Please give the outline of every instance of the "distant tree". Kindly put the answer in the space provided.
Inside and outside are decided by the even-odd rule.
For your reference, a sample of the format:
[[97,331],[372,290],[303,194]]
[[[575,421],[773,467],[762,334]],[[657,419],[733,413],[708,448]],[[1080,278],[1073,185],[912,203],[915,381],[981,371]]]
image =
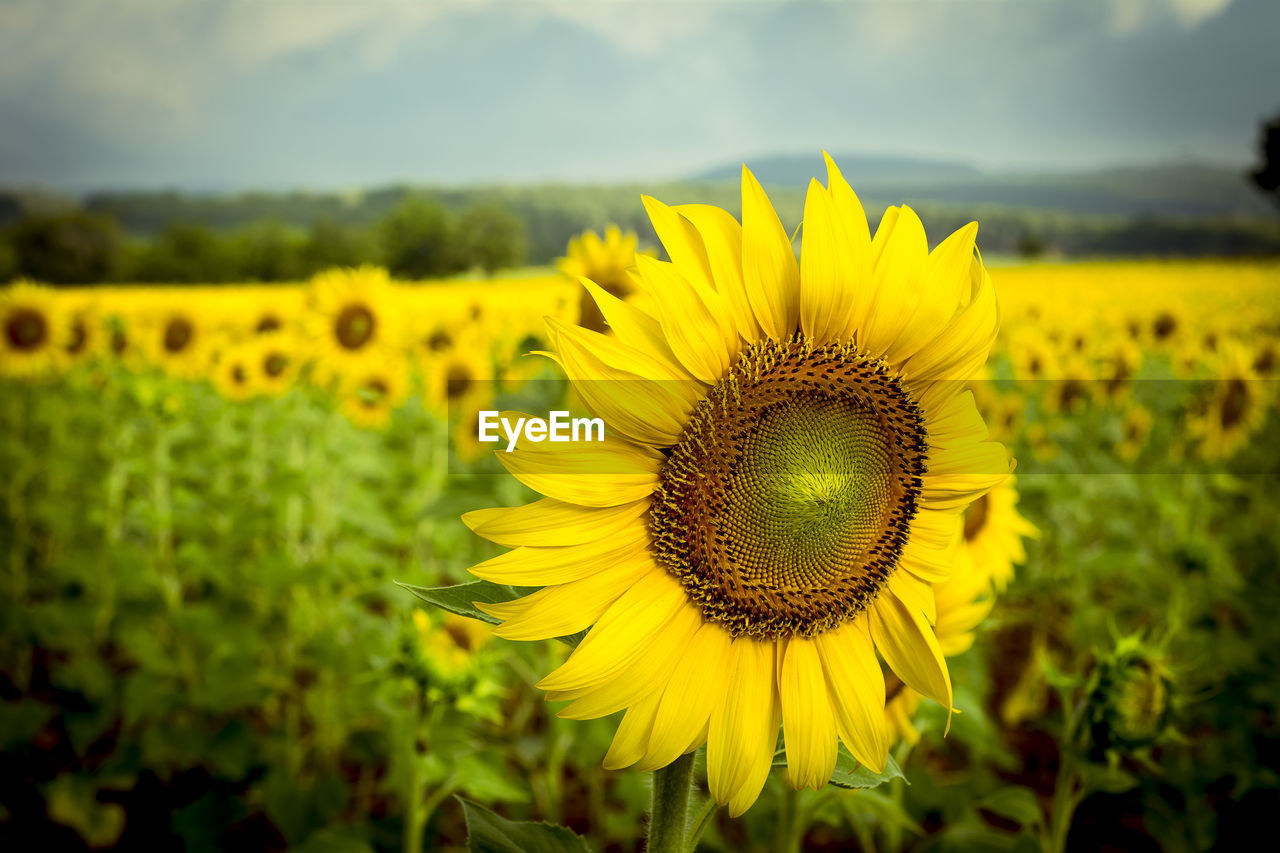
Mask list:
[[1043,255],[1047,247],[1044,239],[1036,230],[1025,230],[1018,239],[1017,251],[1020,255],[1027,258],[1037,258]]
[[467,267],[479,267],[491,275],[495,270],[518,266],[525,257],[524,223],[500,203],[492,202],[473,205],[461,215],[457,225],[457,243]]
[[174,223],[164,228],[138,255],[131,277],[138,281],[162,283],[201,283],[234,281],[240,277],[239,265],[229,241],[222,239],[206,226],[189,223]]
[[374,236],[368,229],[339,223],[330,218],[320,218],[314,222],[301,249],[301,261],[306,275],[328,268],[343,266],[357,266],[363,263],[383,263],[380,248]]
[[1261,165],[1251,173],[1252,180],[1263,192],[1271,196],[1274,202],[1280,203],[1280,113],[1262,125],[1259,140],[1259,155],[1261,159]]
[[233,251],[237,256],[236,265],[245,279],[264,282],[281,281],[297,281],[304,276],[303,252],[305,237],[295,230],[278,221],[267,220],[242,227],[235,235]]
[[411,279],[435,277],[453,273],[465,268],[462,254],[456,244],[454,223],[446,209],[436,201],[411,197],[404,200],[386,217],[379,222],[378,231],[383,254],[387,267],[393,275]]
[[124,241],[123,233],[113,218],[74,211],[25,217],[12,227],[8,236],[17,274],[52,284],[93,284],[111,280],[119,269]]
[[10,281],[17,277],[17,258],[10,241],[0,234],[0,283]]

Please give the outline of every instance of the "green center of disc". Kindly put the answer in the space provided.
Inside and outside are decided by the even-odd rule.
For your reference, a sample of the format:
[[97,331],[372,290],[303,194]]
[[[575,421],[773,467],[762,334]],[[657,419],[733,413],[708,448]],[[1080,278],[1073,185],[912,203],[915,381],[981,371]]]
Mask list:
[[729,522],[742,533],[727,549],[744,568],[744,577],[778,588],[797,590],[829,583],[842,566],[853,564],[876,537],[883,524],[891,494],[892,458],[876,415],[851,401],[813,394],[788,398],[764,413],[757,431],[746,439],[741,460],[730,479],[727,505]]
[[914,516],[926,460],[927,440],[920,409],[884,365],[847,346],[810,347],[802,338],[783,343],[766,341],[753,345],[696,408],[664,465],[649,517],[654,557],[680,580],[693,603],[732,634],[762,637],[813,636],[853,618],[872,601],[897,565]]

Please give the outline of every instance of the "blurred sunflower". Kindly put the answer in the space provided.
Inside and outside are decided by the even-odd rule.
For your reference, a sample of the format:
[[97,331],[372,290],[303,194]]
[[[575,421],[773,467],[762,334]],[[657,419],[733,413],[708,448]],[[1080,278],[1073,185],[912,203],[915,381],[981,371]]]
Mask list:
[[493,636],[490,626],[478,620],[470,619],[446,612],[440,624],[433,624],[430,616],[422,609],[415,609],[412,617],[420,645],[425,654],[428,664],[438,677],[447,681],[452,681],[465,674],[473,667],[477,653],[486,646]]
[[1231,341],[1223,344],[1218,354],[1210,363],[1214,379],[1211,393],[1201,412],[1190,418],[1189,433],[1198,440],[1197,451],[1205,459],[1225,459],[1231,457],[1265,421],[1270,402],[1269,383],[1259,379],[1253,368],[1250,351],[1239,342]]
[[371,356],[384,355],[398,348],[402,332],[401,313],[396,310],[395,293],[386,270],[366,265],[355,269],[345,268],[326,271],[312,278],[308,295],[308,309],[303,321],[305,331],[315,346],[316,354],[317,380],[323,384],[339,379],[346,369],[358,365]]
[[353,424],[368,429],[380,429],[388,423],[392,412],[402,404],[408,395],[410,385],[408,365],[402,357],[371,359],[356,366],[349,366],[343,375],[339,387],[340,409]]
[[96,356],[104,344],[104,329],[100,318],[90,305],[81,305],[68,309],[68,332],[64,348],[62,362],[69,367],[89,360]]
[[212,371],[213,383],[222,396],[231,401],[245,401],[255,396],[258,391],[258,386],[255,380],[256,373],[258,348],[253,341],[249,341],[228,348],[219,354]]
[[1153,422],[1153,417],[1149,410],[1139,404],[1133,403],[1126,408],[1121,424],[1122,437],[1115,449],[1116,455],[1123,461],[1130,462],[1137,458],[1146,444]]
[[930,252],[922,224],[909,207],[887,209],[873,241],[858,199],[828,157],[829,187],[809,185],[800,262],[765,192],[744,166],[741,222],[706,204],[670,207],[645,197],[647,211],[672,263],[639,257],[637,280],[659,312],[654,316],[586,282],[613,336],[550,321],[553,353],[589,410],[608,424],[605,441],[569,447],[534,444],[497,456],[519,480],[547,497],[528,506],[471,512],[463,519],[478,535],[517,549],[471,569],[484,580],[546,587],[521,599],[484,608],[502,621],[495,635],[530,641],[591,629],[564,664],[538,683],[552,701],[573,700],[559,715],[584,720],[627,709],[604,764],[657,769],[706,743],[711,794],[738,816],[755,801],[770,770],[780,725],[785,729],[787,775],[793,787],[820,787],[832,776],[839,739],[869,769],[883,769],[889,744],[879,652],[892,672],[912,688],[951,708],[951,680],[934,629],[934,583],[952,575],[965,506],[1007,477],[1010,462],[1003,446],[991,441],[964,383],[984,364],[998,329],[994,289],[974,249],[976,224],[962,228]]
[[25,281],[21,281],[0,292],[0,329],[4,330],[0,338],[0,375],[31,377],[49,370],[55,366],[70,337],[68,318],[51,289]]
[[426,366],[425,387],[425,401],[427,409],[443,416],[452,416],[457,413],[476,408],[481,403],[487,403],[494,398],[494,374],[493,361],[484,340],[475,336],[468,336],[449,349],[440,353]]
[[214,350],[213,343],[214,330],[211,325],[207,325],[196,311],[190,310],[175,301],[157,316],[148,319],[143,326],[144,341],[149,359],[154,364],[172,375],[188,378],[193,378],[204,375],[208,370]]
[[1115,337],[1105,345],[1099,365],[1098,381],[1094,384],[1096,397],[1102,402],[1108,402],[1114,405],[1123,402],[1131,392],[1134,377],[1142,363],[1142,352],[1138,345],[1125,337]]
[[295,338],[285,333],[277,331],[261,335],[254,347],[254,384],[266,396],[278,396],[288,391],[296,381],[301,365],[302,353]]
[[[628,272],[636,263],[638,237],[633,231],[622,232],[616,225],[608,225],[603,240],[594,230],[588,230],[569,241],[566,256],[557,260],[558,269],[573,279],[588,278],[610,295],[625,300],[637,289]],[[606,331],[606,320],[589,292],[583,291],[580,298],[580,326],[599,332]]]
[[971,558],[979,571],[990,577],[993,587],[1002,592],[1014,574],[1014,566],[1025,562],[1026,555],[1023,538],[1038,538],[1039,530],[1017,511],[1018,495],[1015,478],[1011,476],[969,505],[963,515],[963,534]]
[[[934,627],[940,649],[946,657],[953,657],[968,651],[975,639],[975,630],[990,612],[995,602],[990,576],[975,565],[969,548],[960,548],[958,554],[956,570],[950,578],[934,585],[936,616]],[[891,673],[886,673],[886,723],[894,738],[914,745],[919,739],[919,732],[912,721],[923,697]]]

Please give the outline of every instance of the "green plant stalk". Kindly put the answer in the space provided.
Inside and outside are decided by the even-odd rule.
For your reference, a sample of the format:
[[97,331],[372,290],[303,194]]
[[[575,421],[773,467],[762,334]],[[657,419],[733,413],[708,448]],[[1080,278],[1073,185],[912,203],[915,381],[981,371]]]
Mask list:
[[688,810],[693,776],[694,754],[690,753],[682,756],[667,766],[654,771],[652,775],[653,802],[649,823],[646,850],[650,853],[685,853],[688,824]]

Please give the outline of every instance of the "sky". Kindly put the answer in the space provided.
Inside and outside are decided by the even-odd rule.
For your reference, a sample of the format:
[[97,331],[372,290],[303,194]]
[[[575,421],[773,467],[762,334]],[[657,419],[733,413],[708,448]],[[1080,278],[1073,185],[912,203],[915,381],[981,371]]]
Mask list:
[[472,2],[313,0],[0,0],[0,184],[78,190],[120,188],[243,189],[355,189],[401,181],[442,184],[662,180],[760,156],[827,151],[959,161],[993,171],[1063,170],[1193,159],[1236,166],[1253,161],[1260,120],[1280,111],[1280,3],[1275,0],[748,0],[744,2],[607,0]]

